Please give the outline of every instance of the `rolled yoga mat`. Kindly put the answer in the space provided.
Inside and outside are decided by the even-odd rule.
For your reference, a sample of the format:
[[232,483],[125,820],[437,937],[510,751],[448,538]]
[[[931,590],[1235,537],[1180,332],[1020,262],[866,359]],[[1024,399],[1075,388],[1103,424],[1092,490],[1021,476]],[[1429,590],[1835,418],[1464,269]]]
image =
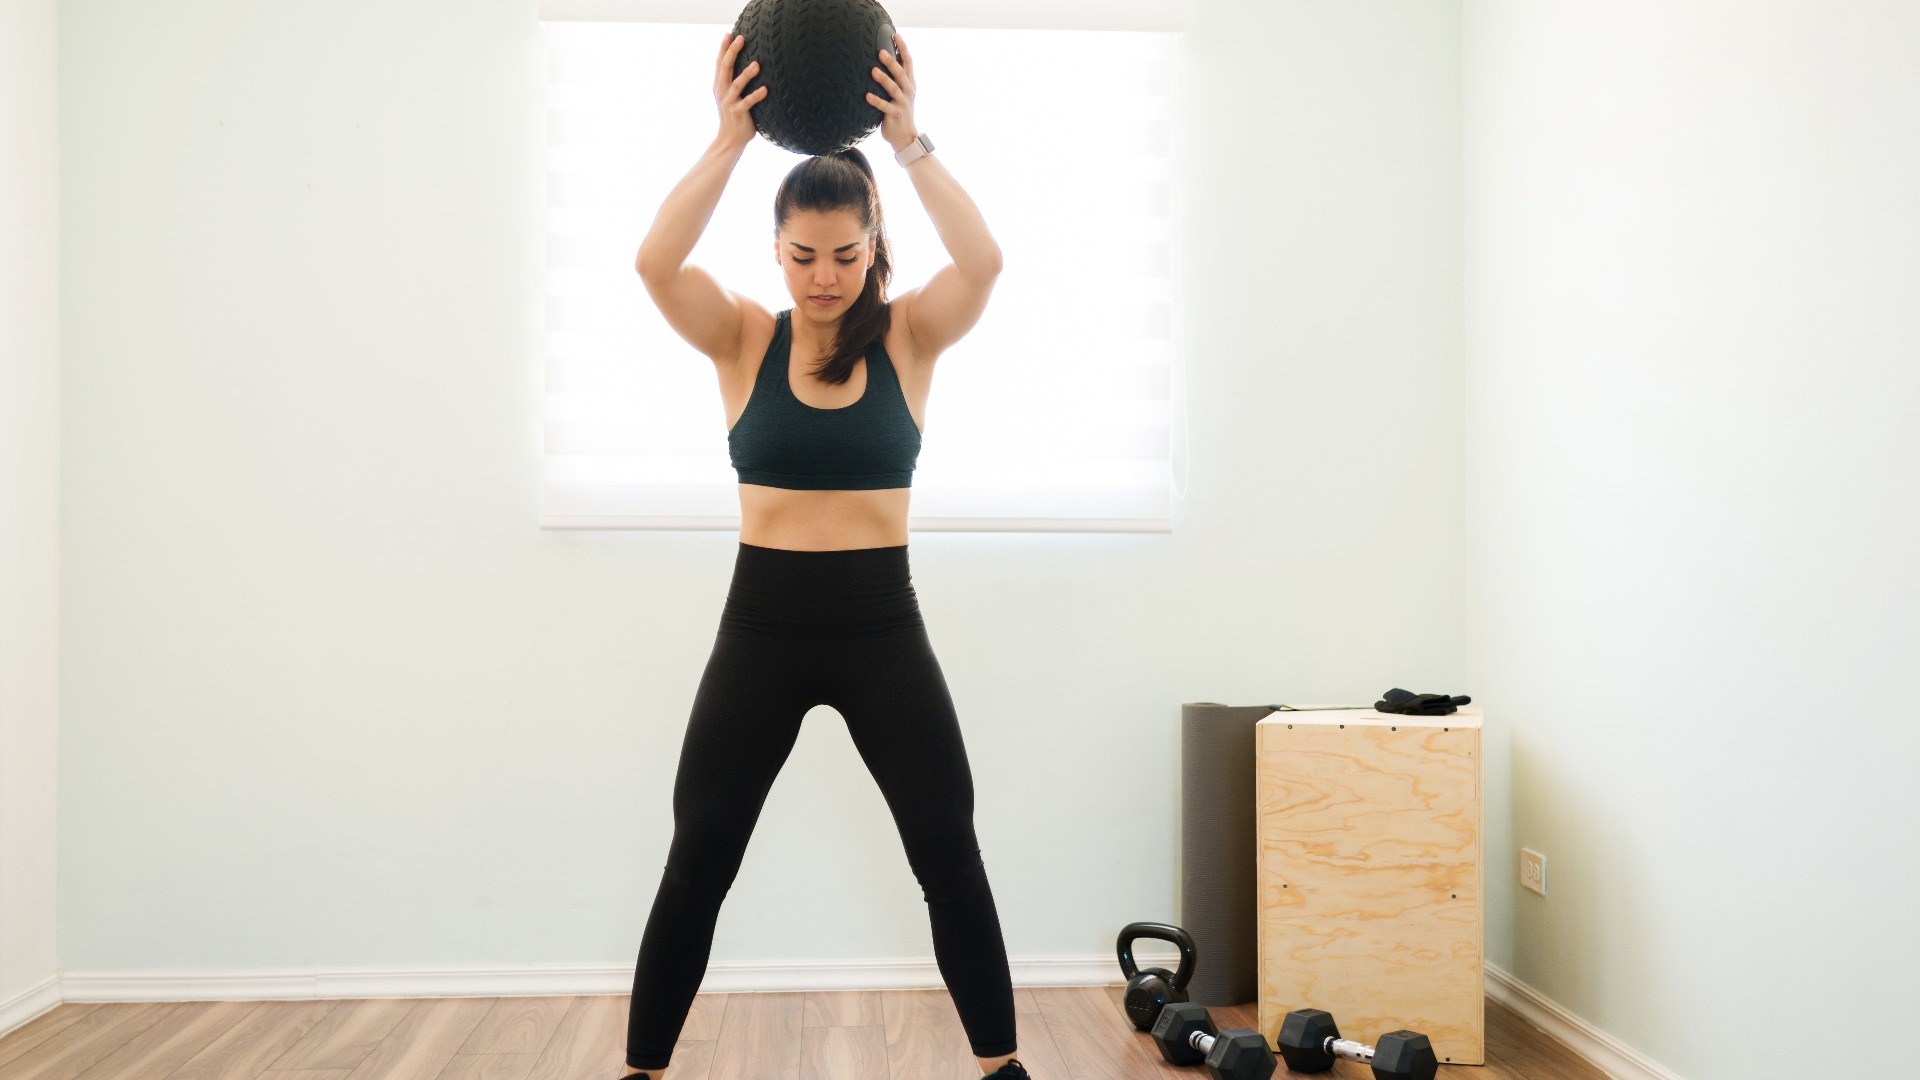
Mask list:
[[1207,1006],[1231,1006],[1257,1000],[1255,723],[1275,711],[1271,705],[1238,706],[1199,701],[1182,705],[1182,899],[1180,924],[1195,940],[1196,963],[1194,977],[1187,989],[1190,1001]]

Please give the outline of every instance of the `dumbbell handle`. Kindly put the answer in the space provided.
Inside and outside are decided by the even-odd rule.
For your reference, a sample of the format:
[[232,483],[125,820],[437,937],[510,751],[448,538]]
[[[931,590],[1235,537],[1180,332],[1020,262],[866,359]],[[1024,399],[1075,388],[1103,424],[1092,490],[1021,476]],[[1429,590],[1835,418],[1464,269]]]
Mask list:
[[1325,1042],[1324,1051],[1339,1058],[1362,1063],[1371,1063],[1375,1054],[1375,1048],[1371,1045],[1349,1040],[1329,1037]]
[[1194,1049],[1204,1054],[1210,1054],[1212,1047],[1217,1040],[1217,1036],[1201,1031],[1197,1031],[1189,1035],[1189,1045]]

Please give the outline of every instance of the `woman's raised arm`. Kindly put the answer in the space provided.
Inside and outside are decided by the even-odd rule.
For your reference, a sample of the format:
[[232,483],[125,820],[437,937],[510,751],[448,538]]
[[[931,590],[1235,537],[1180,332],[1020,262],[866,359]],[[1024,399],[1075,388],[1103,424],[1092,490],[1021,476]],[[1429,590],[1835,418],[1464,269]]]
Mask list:
[[717,359],[737,354],[742,324],[740,298],[699,268],[685,262],[706,227],[739,158],[756,133],[748,110],[769,93],[765,85],[742,98],[740,91],[760,68],[751,62],[736,79],[728,76],[734,56],[745,38],[730,35],[716,62],[714,93],[721,117],[720,131],[693,167],[667,195],[636,255],[635,267],[651,296],[677,334],[706,355]]
[[[923,286],[903,292],[893,301],[904,317],[916,358],[929,362],[964,335],[980,318],[1002,265],[1002,254],[977,206],[936,155],[928,154],[909,163],[907,172],[953,262],[935,272]],[[918,137],[911,106],[917,85],[911,54],[896,33],[897,56],[880,49],[874,71],[876,79],[889,91],[891,102],[869,92],[867,100],[883,112],[882,135],[897,153]]]

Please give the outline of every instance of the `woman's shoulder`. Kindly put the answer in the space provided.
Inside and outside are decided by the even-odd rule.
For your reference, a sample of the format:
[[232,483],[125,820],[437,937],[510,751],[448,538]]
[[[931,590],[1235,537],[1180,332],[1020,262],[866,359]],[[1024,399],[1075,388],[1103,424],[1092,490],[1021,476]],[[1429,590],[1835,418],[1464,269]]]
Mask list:
[[789,319],[791,309],[771,310],[756,300],[741,295],[739,302],[741,325],[738,350],[734,358],[735,363],[757,365],[765,352],[771,348],[781,327]]

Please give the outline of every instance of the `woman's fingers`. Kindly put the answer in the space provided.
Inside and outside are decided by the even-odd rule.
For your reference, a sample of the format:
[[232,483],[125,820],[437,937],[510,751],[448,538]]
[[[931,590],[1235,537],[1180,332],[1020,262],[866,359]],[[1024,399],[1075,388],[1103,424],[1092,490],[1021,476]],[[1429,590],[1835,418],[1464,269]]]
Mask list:
[[911,72],[898,57],[886,50],[878,50],[882,62],[909,96],[913,93],[914,83]]
[[737,96],[746,83],[757,74],[759,67],[757,59],[745,65],[738,76],[733,79],[731,85],[735,95]]
[[735,46],[731,34],[716,58],[713,86],[717,97],[720,93],[728,78],[727,73],[730,68],[729,57]]
[[730,70],[732,61],[736,53],[744,44],[744,35],[734,35],[730,33],[716,61],[716,86],[720,85],[725,77],[722,73]]
[[731,111],[744,114],[768,93],[768,89],[765,85],[742,97],[736,97],[729,100],[725,103],[725,107]]

